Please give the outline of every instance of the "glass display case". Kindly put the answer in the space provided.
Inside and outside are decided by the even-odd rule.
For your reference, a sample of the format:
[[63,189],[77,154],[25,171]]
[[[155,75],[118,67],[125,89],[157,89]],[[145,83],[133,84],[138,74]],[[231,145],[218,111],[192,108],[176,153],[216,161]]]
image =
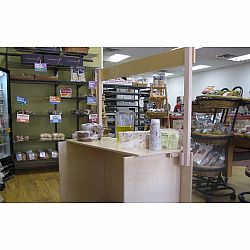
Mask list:
[[3,182],[12,176],[13,176],[14,172],[14,163],[12,155],[13,148],[11,128],[11,112],[9,84],[9,71],[4,69],[0,68],[0,174],[1,178],[0,183],[0,190],[1,190],[3,186]]

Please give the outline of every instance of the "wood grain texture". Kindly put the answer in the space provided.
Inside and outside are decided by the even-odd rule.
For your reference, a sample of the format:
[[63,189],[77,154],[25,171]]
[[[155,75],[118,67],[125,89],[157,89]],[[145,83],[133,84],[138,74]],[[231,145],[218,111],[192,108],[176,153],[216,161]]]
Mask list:
[[157,71],[163,69],[172,68],[184,65],[184,48],[174,50],[165,52],[155,55],[146,57],[129,62],[110,67],[105,68],[101,70],[101,81],[127,76],[135,75],[144,73],[149,72]]
[[144,157],[139,158],[137,157],[128,157],[124,158],[124,173],[125,177],[124,182],[125,183],[124,190],[124,202],[180,202],[180,168],[178,158],[170,158],[160,155],[162,156]]
[[180,202],[180,168],[178,158],[171,158],[166,156],[166,154],[161,154],[153,156],[135,156],[124,152],[107,150],[90,146],[86,144],[79,144],[69,142],[59,142],[59,161],[60,181],[61,201],[64,202]]

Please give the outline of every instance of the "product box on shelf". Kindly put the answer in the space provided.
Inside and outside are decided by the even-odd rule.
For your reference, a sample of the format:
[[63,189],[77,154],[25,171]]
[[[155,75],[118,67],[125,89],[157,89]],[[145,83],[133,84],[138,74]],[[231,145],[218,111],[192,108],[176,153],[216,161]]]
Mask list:
[[52,52],[56,52],[60,53],[61,49],[60,47],[35,47],[35,49],[40,51],[47,52],[45,51]]
[[23,54],[21,57],[21,63],[28,64],[30,64],[39,63],[43,61],[43,55],[41,54]]
[[63,58],[62,56],[49,54],[47,55],[48,54],[44,55],[44,63],[47,63],[49,65],[55,65],[55,66],[59,65],[63,65]]
[[81,57],[75,57],[63,56],[62,59],[62,64],[65,66],[83,66],[83,58]]

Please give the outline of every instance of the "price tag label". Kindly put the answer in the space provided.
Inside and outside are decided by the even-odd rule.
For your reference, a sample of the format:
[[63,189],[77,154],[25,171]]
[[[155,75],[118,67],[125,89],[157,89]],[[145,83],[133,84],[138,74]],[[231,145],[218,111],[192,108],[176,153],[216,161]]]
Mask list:
[[62,119],[61,115],[50,115],[50,123],[62,123]]
[[61,102],[61,97],[59,96],[50,96],[49,101],[50,104],[54,104],[54,105],[62,103]]
[[47,64],[45,63],[34,63],[34,71],[39,72],[47,72]]
[[97,114],[90,114],[89,117],[89,121],[92,122],[97,122],[98,116]]
[[24,114],[17,114],[17,119],[15,120],[19,123],[29,123],[30,115]]

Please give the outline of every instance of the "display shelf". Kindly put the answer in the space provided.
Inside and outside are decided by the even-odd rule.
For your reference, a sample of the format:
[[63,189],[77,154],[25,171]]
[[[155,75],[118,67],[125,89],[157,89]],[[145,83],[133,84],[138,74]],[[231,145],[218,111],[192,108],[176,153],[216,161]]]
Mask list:
[[105,84],[104,82],[103,87],[105,91],[105,88],[111,88],[126,89],[131,89],[140,90],[144,89],[142,90],[148,89],[149,91],[150,87],[141,87],[129,85],[111,84]]
[[89,83],[87,82],[74,82],[70,81],[56,80],[57,81],[50,80],[52,81],[48,80],[24,80],[14,79],[12,78],[10,79],[11,83],[28,84],[40,84],[57,85],[74,85],[72,86],[77,85],[83,86],[87,84]]
[[138,99],[129,99],[115,98],[107,98],[106,97],[105,102],[113,101],[128,102],[137,102],[140,100]]
[[[36,112],[30,115],[30,123],[17,123],[16,118],[16,113],[11,114],[14,134],[25,134],[28,127],[29,134],[35,138],[28,141],[15,143],[12,152],[19,151],[25,151],[29,148],[33,151],[42,146],[44,150],[49,148],[58,150],[57,141],[41,141],[37,138],[42,130],[47,127],[50,133],[56,133],[60,130],[67,137],[71,136],[73,132],[79,130],[80,124],[89,121],[87,114],[74,114],[70,111],[77,110],[81,110],[86,108],[96,113],[95,109],[96,104],[87,103],[87,95],[97,95],[97,88],[91,90],[88,85],[90,81],[96,81],[98,78],[98,67],[78,65],[85,70],[85,76],[87,81],[77,82],[71,81],[71,66],[51,65],[47,64],[47,71],[45,75],[55,76],[58,75],[58,78],[47,79],[43,77],[34,76],[45,73],[35,72],[33,63],[29,64],[21,63],[21,56],[32,52],[42,54],[59,54],[68,58],[71,56],[82,57],[84,62],[93,62],[95,54],[82,55],[75,53],[62,53],[37,50],[21,51],[15,52],[14,48],[7,48],[5,53],[0,53],[4,56],[6,68],[11,69],[10,84],[11,92],[12,110],[24,109]],[[61,98],[61,104],[49,104],[48,96],[59,96],[59,88],[72,88],[72,98]],[[50,123],[49,116],[54,114],[49,114],[48,111],[58,110],[62,112],[62,123]],[[23,107],[16,100],[16,96],[24,96],[28,101],[27,106]],[[42,160],[42,166],[49,166],[50,162]],[[27,79],[21,78],[22,75],[35,75]],[[27,165],[31,163],[19,163]],[[39,163],[37,160],[33,163]],[[39,88],[35,87],[36,84]]]
[[59,160],[57,159],[46,159],[42,160],[34,160],[30,161],[26,160],[27,161],[15,161],[15,164],[16,170],[33,170],[45,168],[51,169],[53,167],[58,167],[59,165]]
[[138,96],[148,96],[149,94],[145,92],[134,93],[126,92],[110,91],[104,91],[105,95],[123,95]]
[[[34,69],[34,65],[32,64],[24,64],[16,62],[9,62],[8,66],[11,68],[21,68],[30,69]],[[64,70],[68,70],[72,67],[70,66],[51,65],[47,65],[47,69],[51,70],[56,69]],[[80,66],[85,69],[89,68],[94,69],[97,67],[84,66]],[[93,60],[84,60],[87,62],[93,62]]]
[[[38,139],[30,139],[29,141],[25,141],[15,142],[14,140],[14,143],[15,145],[20,144],[26,143],[31,144],[35,144],[40,143],[38,144],[43,143],[55,143],[64,141],[66,140],[51,140],[45,141]],[[73,139],[71,138],[65,138],[68,139]]]

